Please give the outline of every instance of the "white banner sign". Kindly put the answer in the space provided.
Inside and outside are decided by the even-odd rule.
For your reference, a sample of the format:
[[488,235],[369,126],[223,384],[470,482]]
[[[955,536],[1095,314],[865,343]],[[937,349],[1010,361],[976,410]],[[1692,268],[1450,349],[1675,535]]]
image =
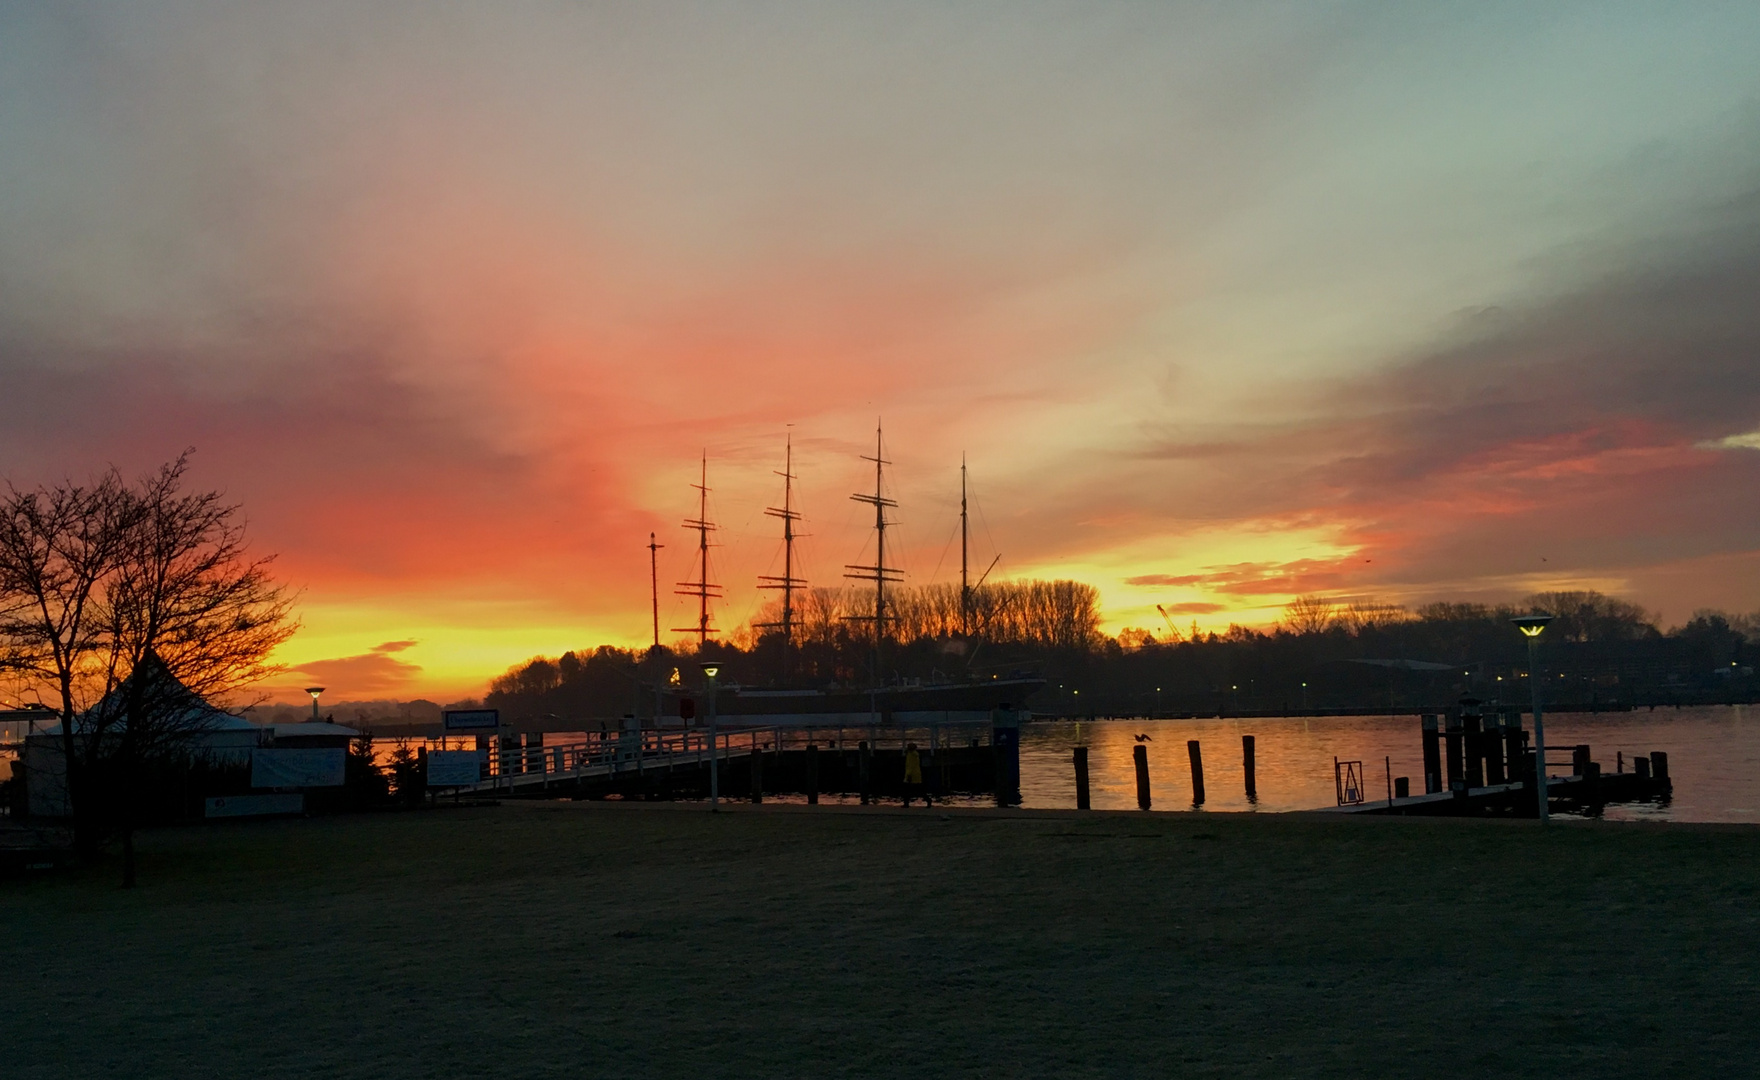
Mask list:
[[345,778],[346,750],[340,747],[329,748],[271,749],[259,748],[252,751],[252,788],[343,786]]
[[481,758],[476,750],[454,750],[450,751],[429,751],[427,758],[427,787],[450,787],[476,784],[481,776]]

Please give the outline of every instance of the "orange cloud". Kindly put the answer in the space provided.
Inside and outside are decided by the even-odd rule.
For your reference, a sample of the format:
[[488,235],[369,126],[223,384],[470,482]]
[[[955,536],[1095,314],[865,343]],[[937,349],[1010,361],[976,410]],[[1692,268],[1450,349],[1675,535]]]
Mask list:
[[303,676],[312,683],[324,685],[332,699],[346,699],[404,692],[414,686],[423,673],[422,666],[401,660],[395,655],[418,645],[414,639],[384,642],[363,654],[300,663],[291,673]]

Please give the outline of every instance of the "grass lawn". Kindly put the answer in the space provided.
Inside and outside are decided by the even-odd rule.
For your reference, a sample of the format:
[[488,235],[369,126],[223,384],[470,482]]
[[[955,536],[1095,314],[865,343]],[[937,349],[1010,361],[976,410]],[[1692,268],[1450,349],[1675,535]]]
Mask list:
[[0,886],[8,944],[0,964],[0,1075],[16,1080],[47,1077],[767,1076],[1751,1076],[1760,1074],[1760,830],[1746,828],[1279,817],[740,807],[713,817],[699,806],[544,804],[161,830],[142,838],[142,887],[123,893],[114,865]]

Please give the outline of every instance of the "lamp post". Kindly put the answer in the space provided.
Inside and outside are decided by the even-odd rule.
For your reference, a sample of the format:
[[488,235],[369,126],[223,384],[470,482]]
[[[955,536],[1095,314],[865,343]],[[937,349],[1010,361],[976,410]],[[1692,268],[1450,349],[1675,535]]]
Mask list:
[[719,760],[717,698],[717,678],[719,670],[719,662],[706,661],[699,663],[707,681],[707,708],[711,741],[710,776],[710,799],[712,811],[718,811],[718,786]]
[[319,703],[319,696],[326,689],[323,687],[309,687],[304,690],[311,696],[312,702],[312,711],[311,722],[320,722]]
[[1511,619],[1527,639],[1534,728],[1535,756],[1535,776],[1538,816],[1542,825],[1549,820],[1544,732],[1541,696],[1541,680],[1538,665],[1538,646],[1540,635],[1553,616],[1535,614]]

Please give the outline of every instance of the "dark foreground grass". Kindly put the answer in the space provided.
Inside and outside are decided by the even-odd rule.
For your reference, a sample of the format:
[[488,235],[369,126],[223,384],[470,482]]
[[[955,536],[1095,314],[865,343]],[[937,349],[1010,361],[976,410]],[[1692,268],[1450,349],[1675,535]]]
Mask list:
[[542,805],[166,830],[144,840],[142,888],[122,893],[109,866],[66,878],[0,885],[9,940],[0,968],[0,1074],[7,1077],[822,1076],[1749,1076],[1760,1074],[1760,831],[1738,828],[1520,824],[1156,815],[871,812]]

